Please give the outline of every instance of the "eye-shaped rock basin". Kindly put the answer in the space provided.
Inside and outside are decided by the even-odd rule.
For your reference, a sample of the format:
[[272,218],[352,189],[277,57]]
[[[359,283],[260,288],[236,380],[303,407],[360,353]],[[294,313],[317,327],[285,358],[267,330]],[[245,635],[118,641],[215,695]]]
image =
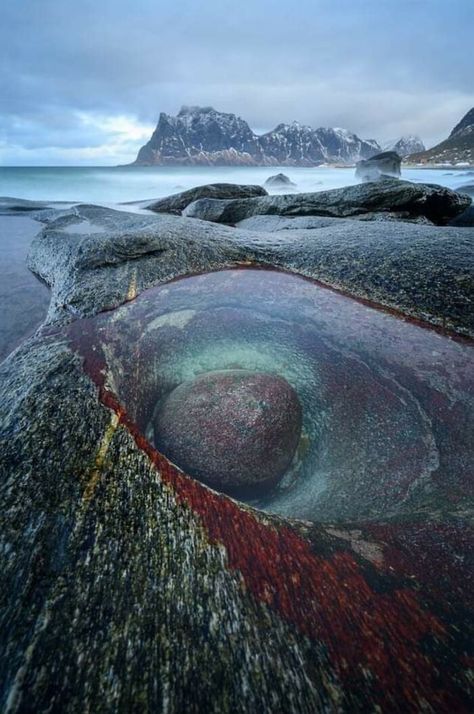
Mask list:
[[[354,520],[417,511],[448,501],[454,508],[469,487],[469,469],[474,457],[474,363],[471,343],[451,338],[328,289],[308,279],[275,270],[252,268],[240,268],[188,277],[145,291],[139,298],[111,312],[72,323],[68,329],[71,341],[85,359],[85,369],[120,405],[127,417],[148,441],[185,472],[216,489],[247,500],[255,507],[285,516],[313,521]],[[229,387],[229,375],[245,375],[245,395]],[[256,415],[263,410],[273,416],[265,427]],[[218,401],[217,410],[209,422],[209,399]],[[187,401],[197,390],[201,405]],[[246,422],[242,427],[242,406],[246,398]],[[246,488],[253,481],[259,488]],[[201,385],[207,385],[204,399]]]

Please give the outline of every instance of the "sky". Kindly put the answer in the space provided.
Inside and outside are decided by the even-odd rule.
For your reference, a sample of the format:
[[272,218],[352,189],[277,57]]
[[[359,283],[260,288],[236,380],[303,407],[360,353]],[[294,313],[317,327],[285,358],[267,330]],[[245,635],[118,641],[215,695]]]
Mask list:
[[313,126],[339,126],[382,143],[405,134],[419,134],[428,147],[445,138],[457,121],[474,105],[474,84],[472,74],[472,41],[474,22],[474,0],[166,0],[2,0],[0,31],[0,165],[113,165],[134,160],[139,147],[149,139],[161,111],[176,114],[183,104],[207,105],[242,116],[258,134],[284,122],[298,121]]

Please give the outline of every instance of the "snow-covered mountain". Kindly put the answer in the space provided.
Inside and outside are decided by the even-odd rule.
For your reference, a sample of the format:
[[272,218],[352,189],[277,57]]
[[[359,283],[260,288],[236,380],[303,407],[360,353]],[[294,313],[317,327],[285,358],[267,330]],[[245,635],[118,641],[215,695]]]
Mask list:
[[260,136],[256,135],[245,121],[234,114],[219,112],[210,107],[185,107],[174,117],[161,112],[157,126],[149,142],[140,149],[135,164],[147,165],[275,165],[310,166],[328,162],[353,163],[364,158],[368,158],[380,150],[380,146],[373,140],[362,140],[353,133],[337,128],[325,128],[313,129],[295,122],[291,124],[279,124],[275,129]]
[[413,135],[407,135],[393,141],[387,142],[383,147],[384,151],[393,151],[403,158],[413,153],[425,151],[425,146],[420,137]]

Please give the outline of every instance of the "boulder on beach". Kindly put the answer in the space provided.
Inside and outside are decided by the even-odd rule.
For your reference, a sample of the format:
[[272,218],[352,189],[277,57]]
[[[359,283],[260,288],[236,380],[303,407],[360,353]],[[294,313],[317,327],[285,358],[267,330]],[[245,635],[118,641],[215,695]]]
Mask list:
[[355,174],[356,178],[368,182],[375,181],[386,178],[399,178],[401,175],[401,157],[394,151],[387,151],[375,155],[370,158],[357,162]]
[[145,207],[150,210],[159,213],[181,214],[184,208],[194,201],[203,198],[226,199],[240,199],[267,195],[267,191],[263,187],[256,185],[244,185],[225,183],[216,183],[199,186],[149,203]]
[[265,182],[264,185],[272,189],[291,189],[296,188],[296,184],[291,181],[289,177],[282,173],[270,176]]
[[190,204],[183,212],[184,216],[230,225],[234,225],[247,218],[257,215],[276,215],[289,217],[304,216],[321,216],[343,218],[373,214],[387,214],[394,213],[399,220],[406,219],[410,220],[423,217],[436,224],[444,225],[468,208],[471,201],[470,197],[440,186],[428,184],[415,184],[405,181],[387,179],[383,181],[371,182],[321,192],[266,196],[242,200],[227,200],[201,199]]

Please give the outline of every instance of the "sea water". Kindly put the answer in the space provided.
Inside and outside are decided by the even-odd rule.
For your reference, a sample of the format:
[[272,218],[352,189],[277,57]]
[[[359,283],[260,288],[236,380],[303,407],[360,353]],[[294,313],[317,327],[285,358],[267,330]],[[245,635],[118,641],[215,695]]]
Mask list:
[[[291,167],[0,167],[0,196],[34,200],[83,202],[108,205],[159,198],[203,184],[219,182],[262,185],[269,176],[282,172],[296,184],[296,191],[311,192],[341,187],[357,183],[353,168],[315,167],[311,168]],[[474,171],[467,169],[404,169],[402,178],[415,182],[434,183],[455,189],[473,180]]]
[[[467,473],[474,457],[472,434],[474,419],[474,357],[471,346],[363,304],[300,277],[273,270],[246,267],[186,277],[150,289],[118,309],[73,322],[66,330],[72,345],[85,359],[85,369],[103,359],[100,369],[107,377],[107,383],[129,418],[144,437],[183,467],[179,450],[170,455],[156,426],[156,415],[176,387],[195,384],[195,379],[242,369],[250,374],[269,374],[284,380],[294,390],[302,410],[301,436],[292,460],[279,482],[249,496],[253,506],[286,516],[321,521],[389,515],[401,510],[417,493],[424,499],[435,485],[449,490],[460,474]],[[217,392],[195,424],[186,427],[178,410],[169,412],[169,423],[176,435],[184,427],[186,448],[195,454],[207,447],[210,465],[215,451],[239,432],[242,445],[248,440],[249,452],[234,455],[249,467],[267,453],[270,459],[278,442],[272,434],[273,419],[256,419],[250,432],[239,414],[229,415],[225,425],[213,420],[212,410],[225,402],[226,391]],[[199,471],[208,458],[204,452],[193,464]],[[221,489],[225,491],[232,473],[226,473]],[[192,455],[187,468],[193,476]]]
[[[0,167],[0,197],[11,197],[36,201],[93,203],[130,211],[141,210],[129,202],[159,198],[203,184],[221,182],[262,185],[269,176],[283,171],[296,185],[295,191],[310,192],[342,187],[356,183],[353,168],[318,167],[311,168],[289,167]],[[0,360],[36,328],[45,317],[48,300],[48,290],[28,271],[26,260],[29,244],[42,225],[26,217],[0,216],[0,282],[3,286],[1,300],[3,309],[0,318]],[[435,183],[455,189],[473,180],[474,171],[467,169],[405,169],[402,178],[415,182]]]

